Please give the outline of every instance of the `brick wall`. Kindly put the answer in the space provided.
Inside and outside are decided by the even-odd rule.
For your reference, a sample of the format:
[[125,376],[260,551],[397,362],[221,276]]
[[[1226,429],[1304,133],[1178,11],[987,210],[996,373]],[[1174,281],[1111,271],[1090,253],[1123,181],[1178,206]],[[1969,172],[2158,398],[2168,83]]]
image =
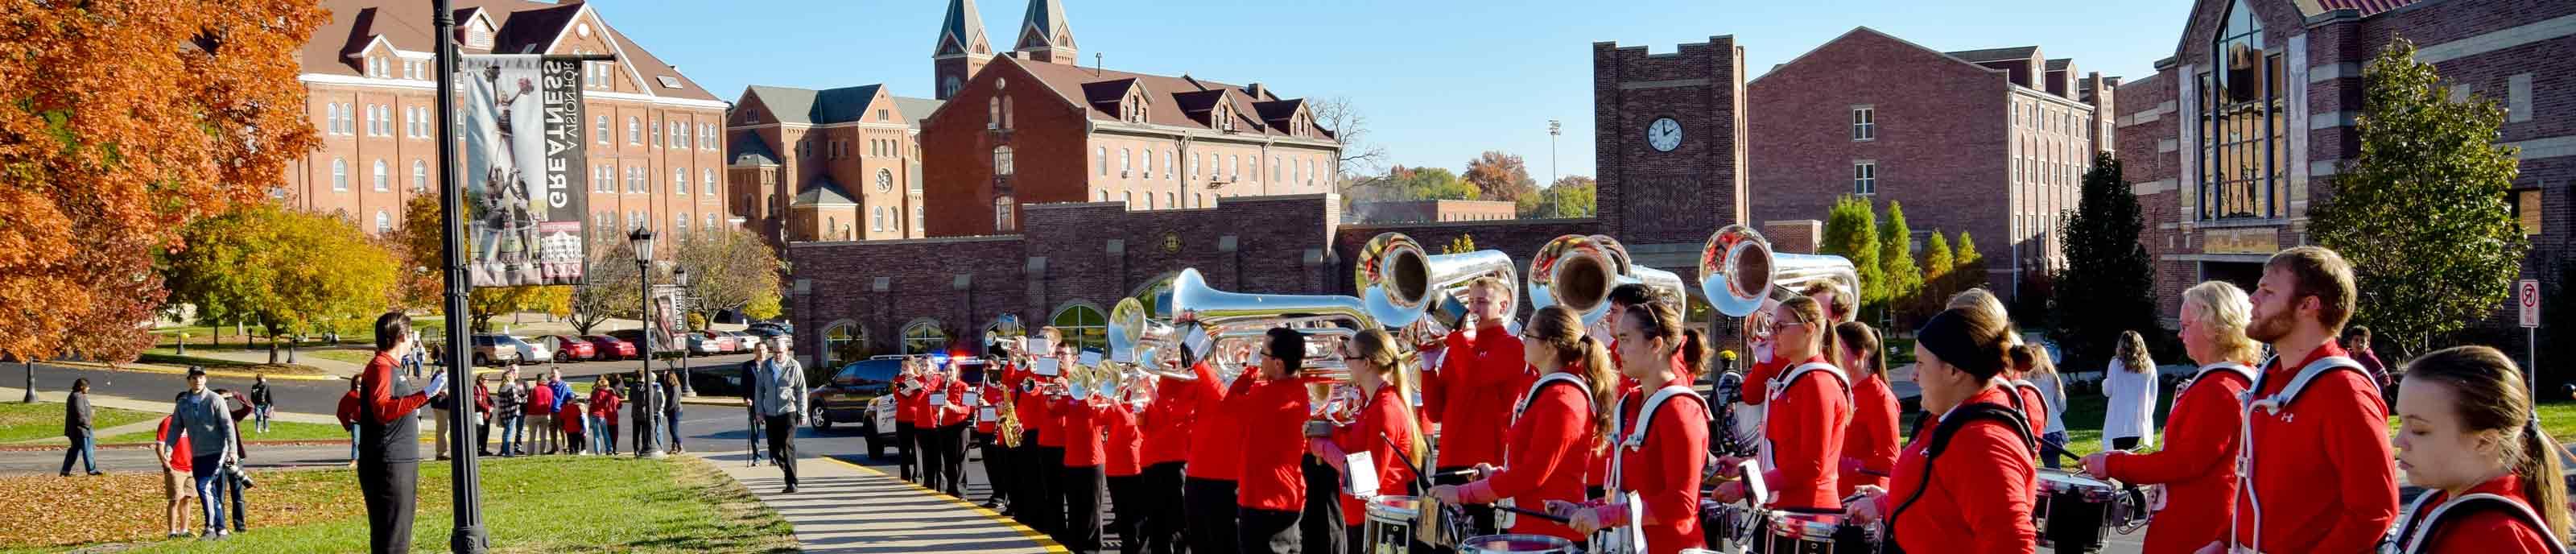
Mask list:
[[[936,113],[923,122],[919,138],[923,148],[927,233],[934,237],[986,235],[1013,231],[995,229],[994,198],[1008,194],[1019,204],[1036,204],[1084,201],[1089,165],[1085,111],[1081,106],[1072,106],[1014,64],[996,63],[979,72]],[[987,129],[991,116],[990,100],[1007,95],[1012,105],[1010,129]],[[991,159],[995,146],[1012,146],[1014,174],[1003,180],[996,180]]]
[[[1621,47],[1608,41],[1593,44],[1596,144],[1601,224],[1607,233],[1633,243],[1701,242],[1712,229],[1746,220],[1745,139],[1742,50],[1732,36],[1718,36],[1705,43],[1680,45],[1672,54],[1650,54],[1645,46]],[[1649,125],[1658,118],[1674,118],[1682,128],[1682,143],[1672,152],[1659,152],[1647,146],[1644,133]]]

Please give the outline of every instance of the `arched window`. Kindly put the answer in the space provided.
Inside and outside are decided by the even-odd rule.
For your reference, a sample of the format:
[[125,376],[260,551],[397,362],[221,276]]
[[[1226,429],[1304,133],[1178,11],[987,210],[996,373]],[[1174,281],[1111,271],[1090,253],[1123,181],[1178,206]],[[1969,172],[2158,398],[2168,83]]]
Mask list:
[[2284,83],[2290,79],[2280,54],[2265,54],[2265,28],[2243,0],[2236,0],[2221,21],[2222,28],[2214,35],[2208,67],[2216,69],[2189,77],[2198,79],[2197,99],[2200,119],[2199,148],[2200,192],[2196,220],[2278,217],[2286,200],[2286,148],[2280,147],[2286,111]]
[[993,160],[994,174],[998,176],[1009,176],[1013,174],[1012,149],[1008,146],[996,146],[993,151]]
[[1062,332],[1065,342],[1078,348],[1099,349],[1106,349],[1106,336],[1105,317],[1099,309],[1086,304],[1071,304],[1059,309],[1050,319],[1050,324]]
[[949,337],[936,320],[915,320],[903,329],[903,354],[918,354],[944,351],[949,341]]
[[675,216],[673,228],[680,237],[685,237],[689,235],[691,217],[686,213],[682,213]]
[[378,235],[389,233],[392,229],[392,222],[388,212],[380,209],[375,215],[375,228]]
[[817,239],[829,240],[837,234],[839,227],[836,217],[827,217],[825,226],[817,232]]
[[347,180],[347,165],[345,160],[340,158],[333,158],[331,169],[332,179],[332,188],[336,191],[345,191],[348,189]]
[[373,162],[372,169],[372,182],[373,190],[379,192],[384,192],[389,191],[388,170],[388,166],[384,160],[378,159]]
[[412,166],[412,188],[413,192],[417,193],[425,191],[427,184],[427,179],[426,164],[424,160],[415,160]]
[[1013,117],[1011,104],[1011,100],[1008,96],[1001,98],[1000,110],[1001,116],[1001,127],[1005,129],[1013,128]]
[[1001,116],[1001,98],[988,99],[988,114],[987,129],[1000,128]]
[[845,320],[834,323],[825,330],[821,352],[825,355],[824,367],[837,368],[844,364],[865,359],[869,349],[865,330],[851,321]]
[[941,85],[941,97],[944,98],[952,96],[963,86],[958,77],[952,75],[944,79]]
[[627,136],[629,144],[642,144],[641,123],[638,118],[630,116],[627,123]]
[[1120,162],[1121,176],[1123,177],[1133,170],[1131,155],[1131,150],[1123,147],[1121,151]]
[[1151,193],[1147,193],[1145,200],[1145,208],[1149,210],[1156,209],[1157,205],[1155,198]]
[[703,183],[702,196],[715,196],[717,189],[717,181],[716,172],[711,168],[707,168],[702,170]]
[[1177,198],[1176,193],[1166,192],[1164,198],[1166,205],[1176,208],[1182,207]]

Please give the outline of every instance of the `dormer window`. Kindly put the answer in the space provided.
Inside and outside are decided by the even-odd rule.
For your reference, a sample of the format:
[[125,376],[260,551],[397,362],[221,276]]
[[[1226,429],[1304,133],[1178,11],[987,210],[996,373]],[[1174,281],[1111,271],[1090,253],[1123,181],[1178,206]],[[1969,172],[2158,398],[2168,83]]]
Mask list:
[[1146,98],[1142,94],[1130,95],[1123,103],[1124,107],[1122,119],[1130,123],[1142,124],[1146,122],[1149,106],[1146,102]]
[[469,47],[489,49],[492,44],[492,31],[484,25],[478,23],[467,28],[466,33],[466,42]]

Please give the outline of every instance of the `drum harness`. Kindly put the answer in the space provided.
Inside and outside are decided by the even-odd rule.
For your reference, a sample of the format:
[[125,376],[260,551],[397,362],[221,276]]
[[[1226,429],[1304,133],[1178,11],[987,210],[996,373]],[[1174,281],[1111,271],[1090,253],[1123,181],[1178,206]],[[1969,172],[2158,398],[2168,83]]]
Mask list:
[[[2255,527],[2251,544],[2237,545],[2238,518],[2231,517],[2228,539],[2230,553],[2242,546],[2260,554],[2262,509],[2251,473],[2255,450],[2251,435],[2254,411],[2259,408],[2270,414],[2277,414],[2287,408],[2315,378],[2329,371],[2345,368],[2367,379],[2367,373],[2354,359],[2343,356],[2329,356],[2314,361],[2303,367],[2279,393],[2269,396],[2258,396],[2269,376],[2266,371],[2259,371],[2245,394],[2240,425],[2240,451],[2237,462],[2236,473],[2240,483],[2239,489],[2252,513]],[[2262,365],[2267,370],[2281,360],[2276,356]]]
[[[2020,436],[2025,446],[2035,451],[2038,447],[2036,435],[2031,432],[2028,422],[2020,409],[1990,402],[1978,402],[1958,406],[1938,418],[1940,422],[1933,427],[1930,442],[1924,452],[1925,460],[1919,485],[1914,492],[1888,512],[1882,522],[1886,527],[1883,544],[1891,551],[1900,551],[1896,539],[1896,518],[1922,498],[1931,486],[1931,475],[1938,457],[1955,433],[1976,420],[1991,420],[2001,423]],[[1918,419],[1910,436],[1920,436],[1926,420]]]
[[[1797,379],[1811,373],[1821,373],[1833,377],[1836,382],[1842,385],[1847,403],[1851,401],[1853,395],[1848,376],[1839,368],[1831,364],[1822,362],[1808,362],[1795,367],[1776,377],[1766,384],[1766,396],[1769,401],[1775,402],[1782,398]],[[1775,449],[1770,447],[1771,441],[1766,431],[1761,441],[1764,446],[1759,453],[1765,466],[1776,468]],[[1767,411],[1773,404],[1766,402],[1764,408],[1766,415],[1764,419],[1768,422]],[[1847,424],[1851,415],[1847,412],[1843,423]]]
[[[1580,392],[1577,397],[1583,398],[1588,407],[1592,399],[1588,381],[1575,371],[1556,371],[1542,376],[1531,385],[1514,409],[1511,424],[1516,426],[1522,415],[1532,404],[1539,393],[1552,384],[1560,383],[1575,386]],[[1513,509],[1517,507],[1511,498],[1500,498],[1493,504],[1496,514],[1495,525],[1499,528],[1510,528],[1516,518]],[[1504,446],[1507,461],[1510,446],[1507,442]]]
[[[1673,384],[1661,388],[1645,399],[1633,430],[1615,444],[1605,488],[1615,494],[1623,487],[1624,457],[1628,451],[1641,449],[1657,410],[1675,397],[1686,397],[1701,404],[1705,413],[1710,411],[1708,402],[1687,385]],[[1644,545],[1642,534],[1642,506],[1635,504],[1632,497],[1630,523],[1626,527],[1629,540],[1613,540],[1607,542],[1613,552],[1629,552],[1624,548]],[[1626,402],[1622,397],[1613,413],[1624,417]],[[1604,544],[1596,536],[1595,545]]]
[[[2437,530],[2444,517],[2452,512],[2471,513],[2489,511],[2503,512],[2545,536],[2549,535],[2548,526],[2530,506],[2520,500],[2489,493],[2470,494],[2447,500],[2427,513],[2423,506],[2441,492],[2428,490],[2416,498],[2409,506],[2407,516],[2400,520],[2390,537],[2382,543],[2384,554],[2411,554],[2423,552],[2428,538]],[[2566,554],[2566,547],[2553,538],[2543,541],[2552,554]]]

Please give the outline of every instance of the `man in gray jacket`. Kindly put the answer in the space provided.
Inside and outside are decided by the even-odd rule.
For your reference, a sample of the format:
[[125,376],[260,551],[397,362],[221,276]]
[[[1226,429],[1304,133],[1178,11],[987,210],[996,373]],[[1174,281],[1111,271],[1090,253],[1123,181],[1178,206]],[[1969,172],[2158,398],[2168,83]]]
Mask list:
[[758,357],[767,359],[755,367],[752,404],[762,417],[772,457],[783,472],[785,484],[784,493],[795,493],[797,484],[796,459],[792,438],[796,429],[805,423],[807,390],[801,365],[787,355],[768,356],[778,345],[763,341],[757,345]]
[[[225,531],[220,477],[228,465],[235,461],[234,429],[229,407],[225,399],[205,387],[207,375],[203,368],[192,366],[187,375],[188,390],[177,395],[172,415],[174,424],[184,428],[193,453],[191,477],[205,517],[205,532],[200,538],[219,539],[230,535]],[[166,446],[175,446],[181,435],[174,433],[164,440]]]

